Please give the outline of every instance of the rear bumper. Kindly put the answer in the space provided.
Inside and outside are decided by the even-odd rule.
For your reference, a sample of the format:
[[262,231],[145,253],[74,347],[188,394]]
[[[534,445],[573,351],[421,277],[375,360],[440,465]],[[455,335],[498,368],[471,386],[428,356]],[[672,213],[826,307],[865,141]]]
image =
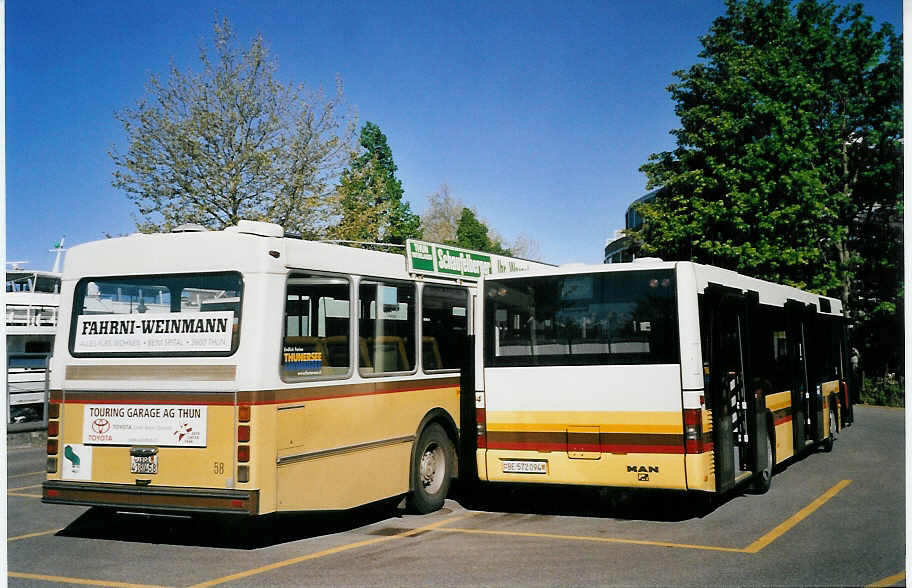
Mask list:
[[258,514],[258,491],[145,486],[59,481],[46,481],[42,486],[42,503],[95,506],[153,512],[210,513],[253,515]]

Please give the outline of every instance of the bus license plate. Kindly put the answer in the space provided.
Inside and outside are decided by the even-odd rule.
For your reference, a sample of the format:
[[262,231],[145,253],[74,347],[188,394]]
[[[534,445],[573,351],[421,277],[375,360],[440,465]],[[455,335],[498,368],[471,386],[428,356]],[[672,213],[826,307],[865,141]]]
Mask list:
[[544,474],[548,474],[546,461],[519,460],[503,460],[503,472],[506,473]]
[[157,474],[158,468],[158,454],[147,456],[130,455],[131,463],[131,473],[138,474]]

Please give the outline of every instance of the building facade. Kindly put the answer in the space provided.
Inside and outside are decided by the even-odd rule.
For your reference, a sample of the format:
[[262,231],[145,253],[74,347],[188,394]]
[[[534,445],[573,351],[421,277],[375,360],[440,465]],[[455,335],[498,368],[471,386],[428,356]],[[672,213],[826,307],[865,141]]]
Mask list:
[[[628,235],[623,235],[606,244],[604,252],[604,263],[620,263],[633,261],[637,256],[632,238]],[[637,230],[643,226],[643,218],[634,208],[639,204],[654,201],[659,192],[658,188],[633,201],[628,207],[625,214],[625,231]]]

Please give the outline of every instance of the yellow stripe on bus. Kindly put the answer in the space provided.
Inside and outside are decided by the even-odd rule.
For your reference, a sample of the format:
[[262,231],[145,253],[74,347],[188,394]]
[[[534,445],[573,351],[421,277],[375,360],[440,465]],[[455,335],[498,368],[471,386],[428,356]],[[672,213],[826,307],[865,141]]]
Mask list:
[[[639,433],[681,433],[683,428],[680,422],[677,426],[671,425],[639,424],[593,423],[586,423],[590,426],[598,427],[600,432]],[[534,432],[566,432],[568,424],[563,423],[506,423],[502,422],[492,423],[488,420],[487,431]]]
[[791,391],[785,391],[772,394],[766,396],[766,407],[772,411],[783,409],[791,406]]
[[606,427],[634,425],[653,427],[657,426],[676,427],[675,431],[680,432],[682,428],[682,411],[523,411],[499,411],[487,410],[486,415],[486,420],[489,427],[493,424],[510,423],[520,423],[540,425],[553,425],[557,423],[573,425],[599,425],[604,422]]

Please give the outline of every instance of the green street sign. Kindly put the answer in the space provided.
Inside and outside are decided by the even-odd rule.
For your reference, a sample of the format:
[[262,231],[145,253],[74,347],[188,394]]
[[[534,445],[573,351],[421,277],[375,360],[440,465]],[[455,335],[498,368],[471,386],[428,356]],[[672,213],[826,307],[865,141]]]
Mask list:
[[408,239],[407,244],[407,264],[410,273],[455,278],[474,281],[484,275],[524,271],[534,268],[554,267],[549,264],[469,250],[427,242]]

